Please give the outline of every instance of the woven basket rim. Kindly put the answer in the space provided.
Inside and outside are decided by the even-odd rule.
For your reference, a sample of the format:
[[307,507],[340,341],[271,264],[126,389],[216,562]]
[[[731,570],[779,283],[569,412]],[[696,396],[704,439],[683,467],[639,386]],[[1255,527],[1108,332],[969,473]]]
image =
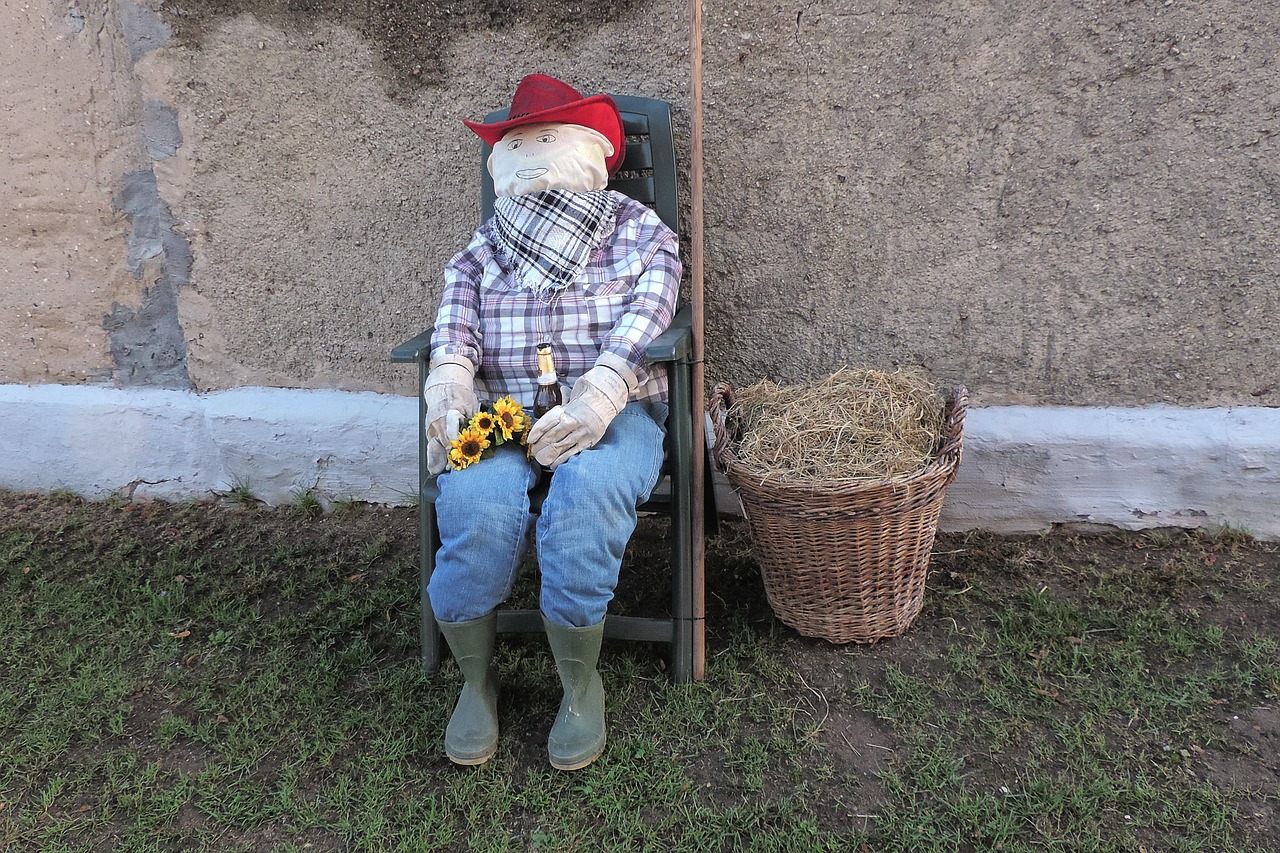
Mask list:
[[792,495],[800,494],[817,498],[847,498],[884,490],[897,490],[930,478],[944,477],[949,483],[958,470],[961,455],[963,428],[967,408],[968,388],[962,384],[953,385],[946,391],[944,407],[947,428],[936,456],[919,469],[887,477],[842,481],[789,479],[772,475],[744,462],[735,455],[727,426],[727,413],[732,403],[733,388],[728,382],[722,382],[715,385],[709,407],[715,436],[713,456],[736,487],[757,490],[766,488],[787,490]]

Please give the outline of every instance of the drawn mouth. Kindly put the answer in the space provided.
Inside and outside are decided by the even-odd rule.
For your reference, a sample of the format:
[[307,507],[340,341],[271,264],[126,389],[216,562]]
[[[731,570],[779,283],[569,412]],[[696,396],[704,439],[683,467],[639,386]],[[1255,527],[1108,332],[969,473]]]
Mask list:
[[546,174],[549,169],[543,168],[536,168],[532,169],[527,169],[517,170],[515,174],[517,178],[525,180],[533,180]]

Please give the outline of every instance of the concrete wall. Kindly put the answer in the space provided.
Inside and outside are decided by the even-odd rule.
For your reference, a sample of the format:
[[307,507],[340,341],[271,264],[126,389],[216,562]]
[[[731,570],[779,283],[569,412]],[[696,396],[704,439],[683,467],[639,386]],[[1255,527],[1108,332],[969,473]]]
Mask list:
[[[851,364],[923,364],[941,381],[966,381],[975,406],[1134,407],[1169,404],[1178,410],[1280,406],[1280,222],[1279,12],[1268,0],[1015,0],[813,0],[789,5],[757,0],[707,0],[705,26],[707,380],[747,384],[765,376],[789,382]],[[689,136],[689,18],[686,0],[625,0],[621,2],[353,0],[30,0],[0,4],[0,381],[212,392],[265,386],[412,395],[413,370],[387,362],[389,348],[431,322],[442,265],[476,225],[477,141],[459,122],[507,104],[518,77],[541,69],[591,91],[629,92],[673,101],[683,161]]]
[[[1136,2],[821,0],[789,5],[736,0],[705,5],[708,375],[712,380],[797,379],[849,363],[923,363],[943,379],[964,379],[982,403],[1273,405],[1280,343],[1279,232],[1280,12],[1263,0]],[[688,142],[688,12],[683,0],[572,4],[293,2],[35,0],[4,6],[2,183],[0,382],[97,382],[219,390],[248,384],[411,392],[408,371],[387,364],[386,349],[430,321],[442,262],[465,242],[476,218],[474,140],[459,122],[505,104],[522,73],[546,69],[591,90],[629,91],[674,100]]]
[[716,372],[742,379],[775,371],[789,377],[853,361],[922,363],[941,376],[965,378],[979,403],[1248,405],[1280,403],[1275,377],[1280,354],[1280,223],[1280,91],[1275,84],[1280,46],[1280,11],[1270,2],[978,0],[742,5],[714,13],[708,88],[712,99],[710,160],[711,346]]

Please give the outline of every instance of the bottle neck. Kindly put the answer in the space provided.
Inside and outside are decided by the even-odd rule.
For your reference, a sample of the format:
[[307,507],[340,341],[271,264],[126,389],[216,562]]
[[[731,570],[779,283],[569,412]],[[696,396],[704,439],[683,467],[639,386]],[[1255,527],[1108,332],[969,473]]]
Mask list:
[[549,346],[545,347],[540,347],[537,352],[537,361],[539,374],[538,381],[539,385],[550,384],[555,384],[558,380],[551,351]]

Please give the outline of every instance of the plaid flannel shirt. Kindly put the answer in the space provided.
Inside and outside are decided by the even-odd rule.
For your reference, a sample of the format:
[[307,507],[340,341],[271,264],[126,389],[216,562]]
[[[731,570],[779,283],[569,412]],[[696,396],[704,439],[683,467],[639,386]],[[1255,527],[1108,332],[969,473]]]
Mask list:
[[682,271],[676,236],[650,209],[619,193],[620,204],[613,234],[593,253],[584,273],[568,286],[541,299],[515,283],[496,257],[488,221],[478,230],[469,245],[445,266],[444,288],[433,331],[431,356],[460,355],[477,366],[477,393],[484,399],[511,395],[524,406],[530,406],[537,386],[536,344],[550,341],[559,380],[569,387],[606,352],[623,359],[634,371],[639,385],[630,400],[667,401],[666,369],[651,367],[643,357],[648,344],[671,324]]

